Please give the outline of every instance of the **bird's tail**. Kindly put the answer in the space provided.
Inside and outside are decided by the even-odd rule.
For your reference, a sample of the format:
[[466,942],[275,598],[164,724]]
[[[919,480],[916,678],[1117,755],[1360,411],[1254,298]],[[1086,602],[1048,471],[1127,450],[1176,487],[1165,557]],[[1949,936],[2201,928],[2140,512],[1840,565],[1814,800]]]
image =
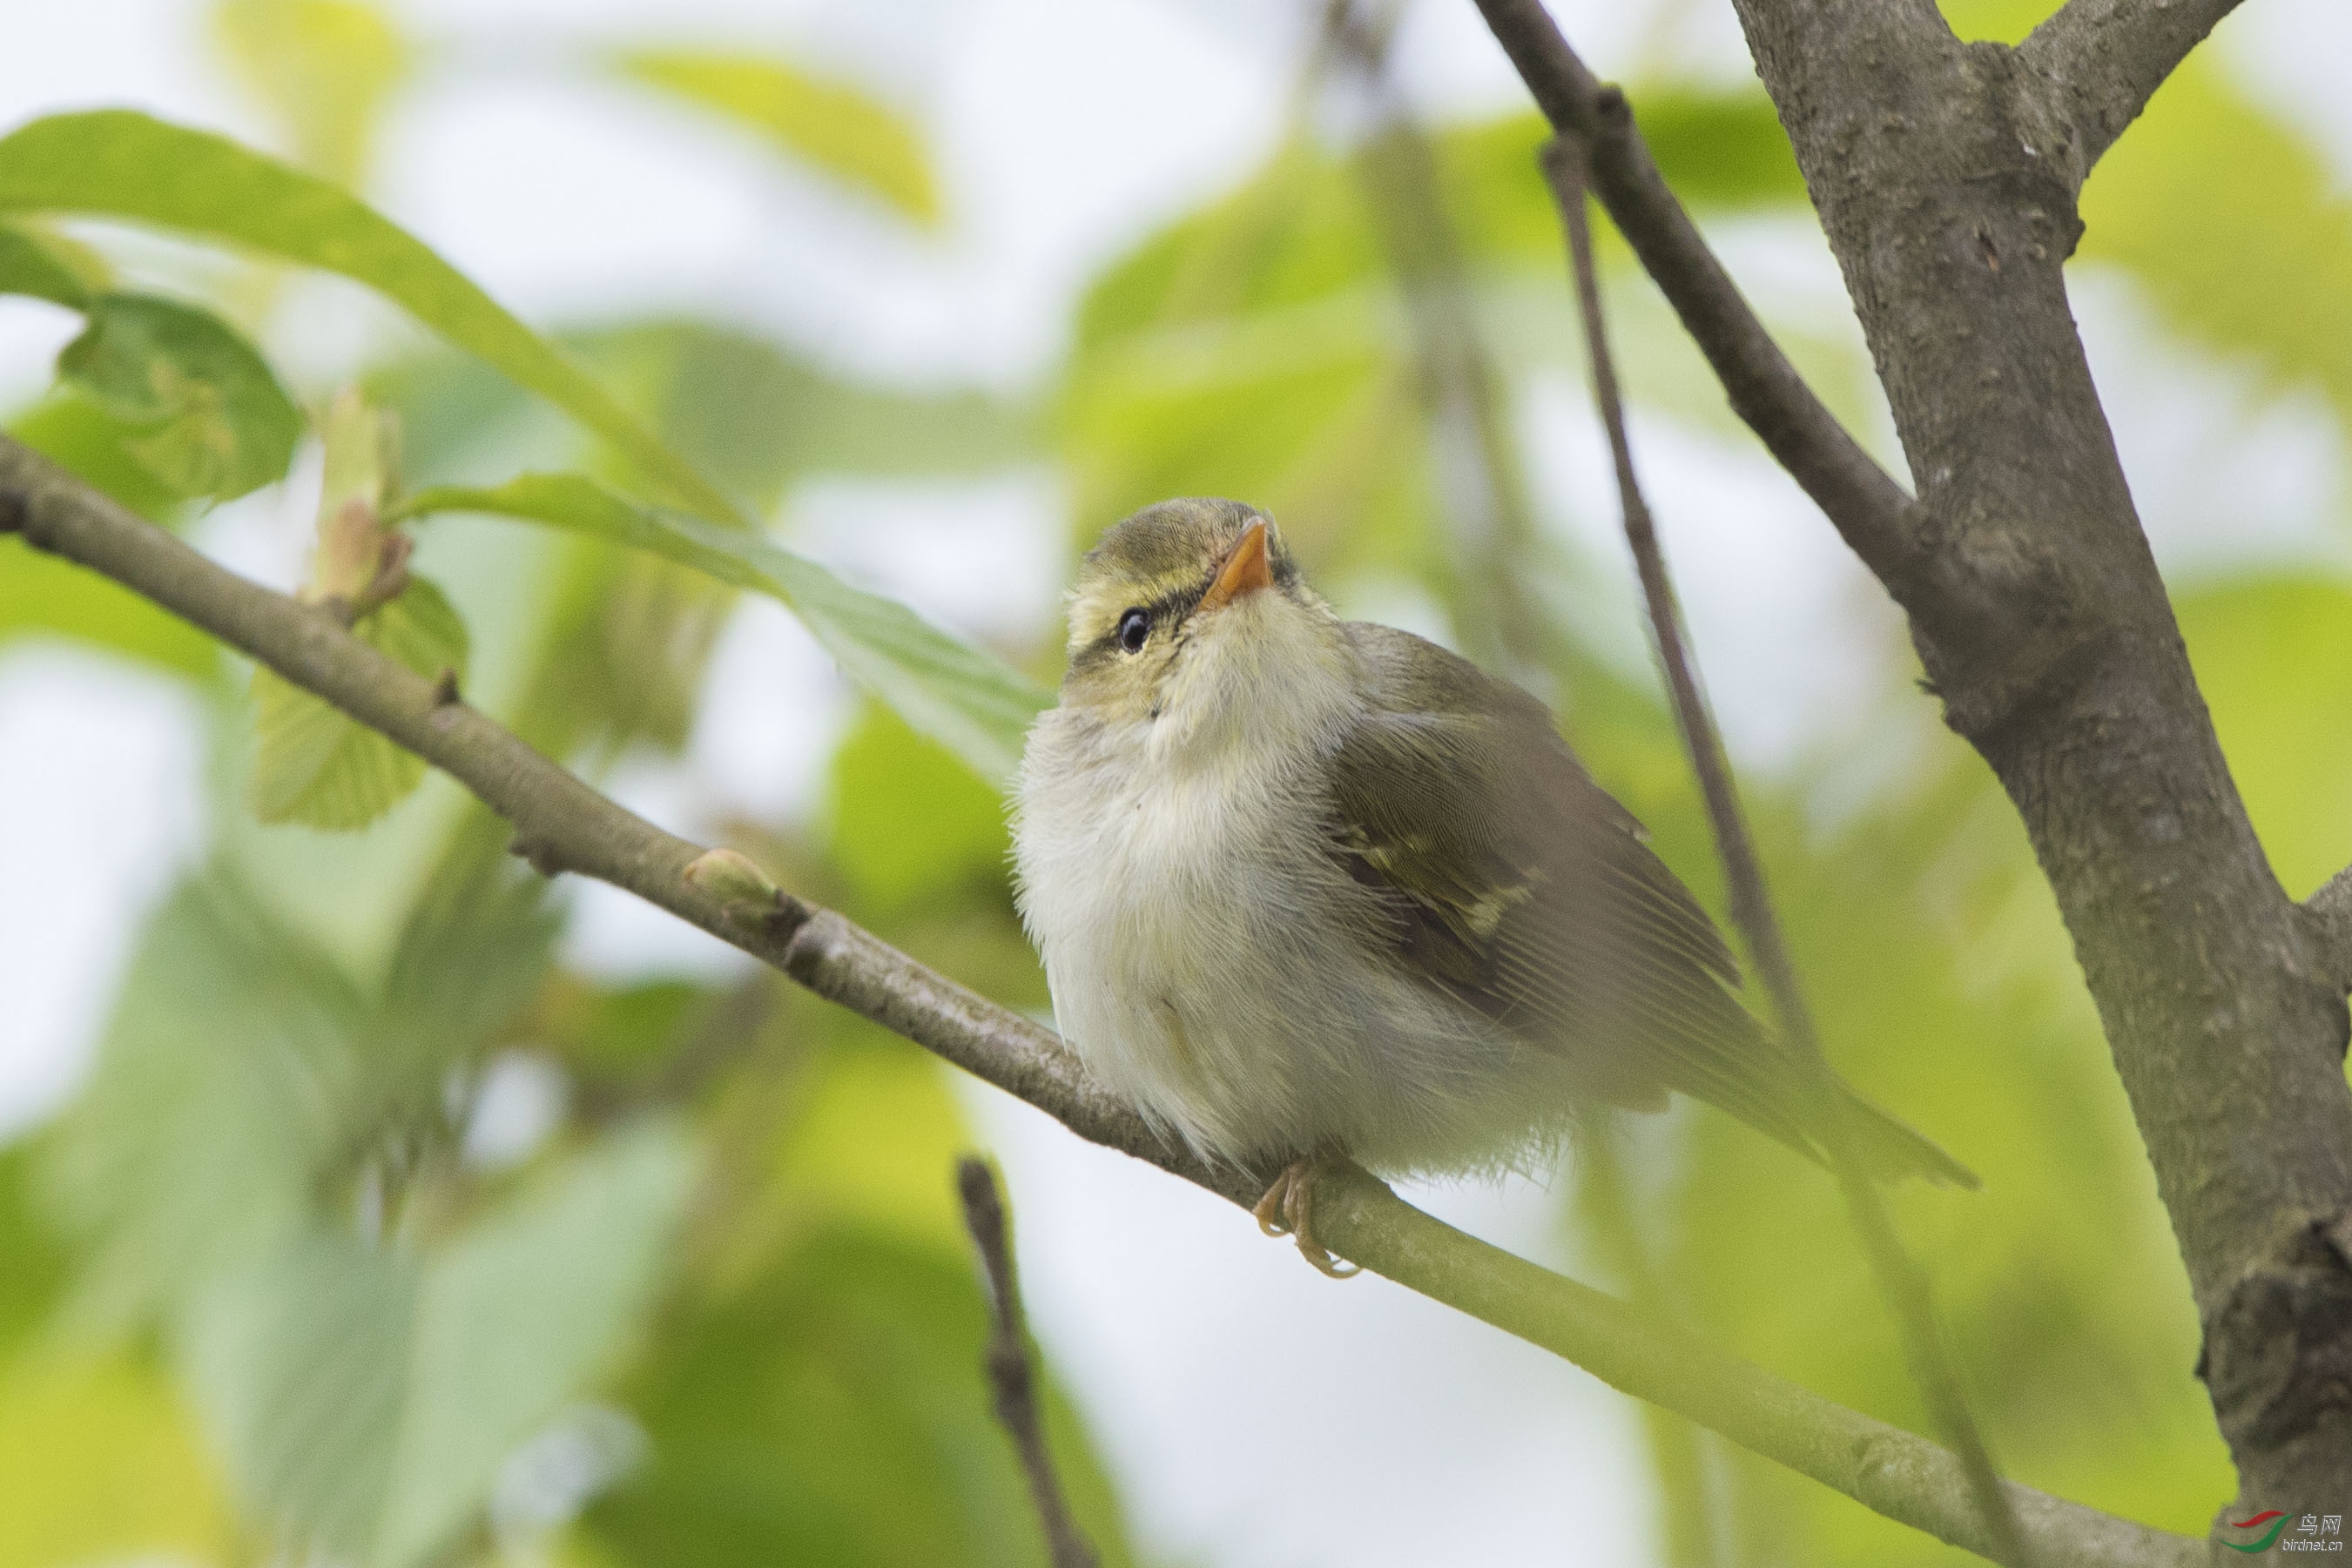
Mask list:
[[1831,1145],[1840,1142],[1852,1150],[1866,1175],[1885,1182],[1911,1176],[1973,1190],[1981,1186],[1979,1177],[1926,1136],[1876,1105],[1832,1073],[1825,1097],[1816,1097],[1806,1066],[1725,988],[1714,987],[1701,999],[1711,1005],[1704,1030],[1693,1030],[1678,1018],[1674,1028],[1657,1031],[1675,1047],[1664,1075],[1670,1085],[1727,1110],[1760,1131],[1829,1168],[1836,1166]]
[[1920,1133],[1876,1105],[1841,1081],[1836,1086],[1830,1113],[1837,1119],[1836,1134],[1842,1134],[1866,1173],[1885,1181],[1916,1175],[1934,1183],[1976,1190],[1982,1185],[1977,1175]]

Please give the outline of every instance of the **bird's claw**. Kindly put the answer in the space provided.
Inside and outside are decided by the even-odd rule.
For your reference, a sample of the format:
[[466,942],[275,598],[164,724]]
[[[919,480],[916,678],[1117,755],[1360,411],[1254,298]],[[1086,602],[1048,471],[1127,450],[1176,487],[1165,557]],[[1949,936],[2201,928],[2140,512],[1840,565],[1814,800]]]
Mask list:
[[1346,1279],[1361,1272],[1360,1266],[1337,1259],[1316,1239],[1312,1226],[1312,1184],[1323,1163],[1309,1157],[1295,1161],[1280,1174],[1253,1210],[1264,1235],[1294,1237],[1301,1255],[1319,1271],[1333,1279]]

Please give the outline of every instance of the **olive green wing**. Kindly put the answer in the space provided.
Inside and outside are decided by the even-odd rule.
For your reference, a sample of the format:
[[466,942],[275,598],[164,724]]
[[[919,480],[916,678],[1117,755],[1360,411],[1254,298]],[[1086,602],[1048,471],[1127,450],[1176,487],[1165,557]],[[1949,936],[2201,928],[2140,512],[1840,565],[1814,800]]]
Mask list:
[[1387,628],[1352,627],[1376,704],[1337,748],[1331,771],[1329,843],[1352,879],[1374,893],[1380,927],[1371,936],[1423,980],[1528,1040],[1566,1053],[1591,1097],[1641,1109],[1660,1106],[1670,1089],[1705,1097],[1799,1148],[1811,1145],[1790,1113],[1780,1051],[1731,993],[1738,982],[1736,961],[1709,917],[1648,846],[1638,822],[1589,778],[1535,701],[1433,645]]
[[[1589,777],[1535,699],[1433,644],[1390,628],[1350,624],[1373,705],[1333,754],[1328,841],[1349,876],[1373,894],[1370,939],[1424,981],[1533,1043],[1565,1053],[1590,1097],[1641,1110],[1661,1106],[1669,1089],[1706,1100],[1812,1158],[1822,1158],[1799,1066],[1738,1000],[1738,968],[1722,936],[1694,897],[1650,848],[1639,822]],[[1978,1178],[1931,1142],[1840,1085],[1835,1111],[1871,1170],[1976,1186]]]

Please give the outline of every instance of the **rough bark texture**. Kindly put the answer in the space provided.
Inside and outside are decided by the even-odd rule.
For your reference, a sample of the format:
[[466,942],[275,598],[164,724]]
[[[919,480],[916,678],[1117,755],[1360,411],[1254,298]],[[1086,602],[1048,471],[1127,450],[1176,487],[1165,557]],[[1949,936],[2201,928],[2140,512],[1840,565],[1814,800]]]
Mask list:
[[2045,77],[2071,134],[2075,184],[2139,112],[2157,88],[2219,21],[2235,8],[2239,0],[2075,0],[2053,16],[2019,47],[2026,66]]
[[1763,79],[1778,107],[1875,358],[1926,516],[1919,554],[1908,570],[1880,574],[1903,608],[1948,723],[1984,756],[2017,808],[2060,904],[2169,1212],[2206,1333],[2201,1372],[2240,1470],[2242,1507],[2340,1511],[2352,1493],[2352,1104],[2343,1072],[2347,1016],[2330,921],[2293,903],[2275,882],[2228,772],[2131,499],[2068,307],[2062,268],[2080,229],[2073,198],[2090,161],[2226,5],[2188,5],[2119,64],[2098,57],[2146,7],[2100,2],[2072,23],[2046,25],[2032,53],[1955,39],[1927,0],[1735,0]]

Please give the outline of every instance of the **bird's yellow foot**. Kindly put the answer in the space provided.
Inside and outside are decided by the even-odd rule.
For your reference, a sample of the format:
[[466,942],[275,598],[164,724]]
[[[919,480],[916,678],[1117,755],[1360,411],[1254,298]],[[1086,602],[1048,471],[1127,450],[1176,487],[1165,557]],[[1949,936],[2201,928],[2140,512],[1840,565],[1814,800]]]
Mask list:
[[1319,1271],[1331,1278],[1346,1279],[1361,1271],[1359,1266],[1336,1258],[1316,1239],[1312,1227],[1312,1186],[1315,1176],[1330,1165],[1328,1159],[1318,1156],[1295,1161],[1282,1172],[1253,1210],[1264,1233],[1270,1236],[1292,1235],[1302,1256]]

